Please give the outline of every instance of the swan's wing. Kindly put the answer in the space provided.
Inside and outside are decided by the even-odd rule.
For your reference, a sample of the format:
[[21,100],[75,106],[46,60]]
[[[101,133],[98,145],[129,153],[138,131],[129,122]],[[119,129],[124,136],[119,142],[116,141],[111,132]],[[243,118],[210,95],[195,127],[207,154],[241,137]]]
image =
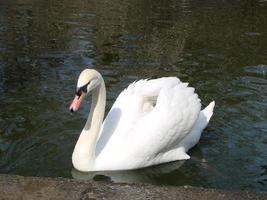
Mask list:
[[[199,115],[201,105],[197,95],[194,92],[194,88],[188,87],[188,83],[183,83],[178,79],[173,77],[150,80],[142,80],[134,83],[121,93],[115,102],[111,110],[108,114],[103,124],[101,134],[98,140],[96,151],[97,159],[100,165],[101,161],[108,163],[117,163],[121,164],[120,161],[124,161],[126,166],[128,158],[135,158],[129,162],[129,166],[122,167],[131,168],[141,162],[142,166],[144,161],[152,159],[161,154],[170,150],[190,132]],[[148,111],[143,109],[147,99],[156,97],[156,104],[154,108]],[[120,166],[114,166],[115,169]]]
[[[161,154],[168,151],[177,146],[180,141],[190,132],[198,117],[201,107],[200,100],[192,87],[188,87],[188,83],[179,83],[171,87],[166,87],[161,89],[158,96],[156,105],[154,109],[150,112],[141,117],[131,133],[131,140],[137,143],[134,147],[146,149],[142,152],[144,152],[148,155],[154,155]],[[139,151],[132,147],[132,153]]]

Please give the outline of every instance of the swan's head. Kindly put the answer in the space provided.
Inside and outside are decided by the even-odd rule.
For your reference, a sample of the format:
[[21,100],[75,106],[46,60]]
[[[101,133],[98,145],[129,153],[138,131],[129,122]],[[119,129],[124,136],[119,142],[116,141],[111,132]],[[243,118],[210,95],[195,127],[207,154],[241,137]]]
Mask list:
[[95,70],[91,69],[84,69],[79,76],[77,84],[76,93],[75,97],[71,104],[69,109],[70,109],[71,112],[74,112],[78,110],[80,106],[82,101],[86,95],[90,93],[90,91],[94,90],[97,86],[99,86],[102,80],[102,75],[101,77],[100,73]]

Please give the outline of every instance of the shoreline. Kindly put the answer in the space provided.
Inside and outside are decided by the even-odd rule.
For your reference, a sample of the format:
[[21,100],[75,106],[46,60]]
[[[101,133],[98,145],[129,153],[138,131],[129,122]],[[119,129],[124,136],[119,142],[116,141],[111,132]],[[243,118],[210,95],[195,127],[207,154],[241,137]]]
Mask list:
[[145,199],[162,199],[166,200],[171,199],[175,199],[192,200],[196,199],[200,200],[209,199],[233,199],[237,200],[242,199],[251,199],[256,200],[267,199],[267,193],[265,192],[233,191],[229,191],[188,186],[159,186],[148,184],[143,184],[135,183],[131,184],[125,183],[110,183],[91,181],[87,181],[63,178],[30,177],[26,177],[17,175],[12,175],[0,174],[0,199],[10,200],[15,199],[25,199],[29,200],[34,199],[62,199],[66,200],[71,199],[89,199],[93,200],[104,199]]

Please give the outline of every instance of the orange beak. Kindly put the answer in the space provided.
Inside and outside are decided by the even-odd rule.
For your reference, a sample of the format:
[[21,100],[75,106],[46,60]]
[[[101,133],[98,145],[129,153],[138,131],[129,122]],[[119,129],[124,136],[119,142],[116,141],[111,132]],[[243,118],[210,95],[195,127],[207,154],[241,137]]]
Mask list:
[[76,95],[75,96],[75,97],[72,102],[69,108],[71,112],[74,112],[78,110],[84,98],[84,94],[82,93],[80,96]]

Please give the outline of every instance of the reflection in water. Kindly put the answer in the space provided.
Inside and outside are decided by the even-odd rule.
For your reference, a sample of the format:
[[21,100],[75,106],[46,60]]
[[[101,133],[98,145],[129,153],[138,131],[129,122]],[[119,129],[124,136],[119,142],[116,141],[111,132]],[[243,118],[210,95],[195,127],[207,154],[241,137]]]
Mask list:
[[200,1],[194,0],[146,1],[142,0],[132,1],[104,0],[72,1],[68,0],[48,1],[3,1],[0,8],[0,172],[36,176],[58,176],[71,177],[71,154],[88,112],[88,102],[79,113],[72,115],[68,112],[68,107],[74,93],[77,76],[86,65],[98,69],[104,76],[107,88],[107,111],[119,93],[131,82],[137,79],[167,76],[177,76],[195,87],[205,106],[212,99],[216,100],[215,114],[209,126],[204,132],[200,142],[189,154],[194,158],[187,161],[178,169],[176,163],[174,170],[163,172],[156,167],[130,172],[107,174],[113,180],[130,175],[130,180],[145,181],[157,184],[192,185],[240,190],[244,189],[266,191],[267,179],[266,180],[267,102],[266,61],[267,31],[267,2],[258,0],[230,1],[210,0]]
[[114,171],[91,172],[86,173],[80,172],[73,168],[71,172],[72,173],[72,177],[79,180],[94,180],[101,176],[103,177],[105,181],[108,180],[114,182],[141,183],[152,183],[156,184],[157,182],[156,181],[157,177],[161,174],[162,175],[170,173],[178,169],[183,165],[184,161],[176,161],[178,162],[174,162],[157,166],[136,170]]

